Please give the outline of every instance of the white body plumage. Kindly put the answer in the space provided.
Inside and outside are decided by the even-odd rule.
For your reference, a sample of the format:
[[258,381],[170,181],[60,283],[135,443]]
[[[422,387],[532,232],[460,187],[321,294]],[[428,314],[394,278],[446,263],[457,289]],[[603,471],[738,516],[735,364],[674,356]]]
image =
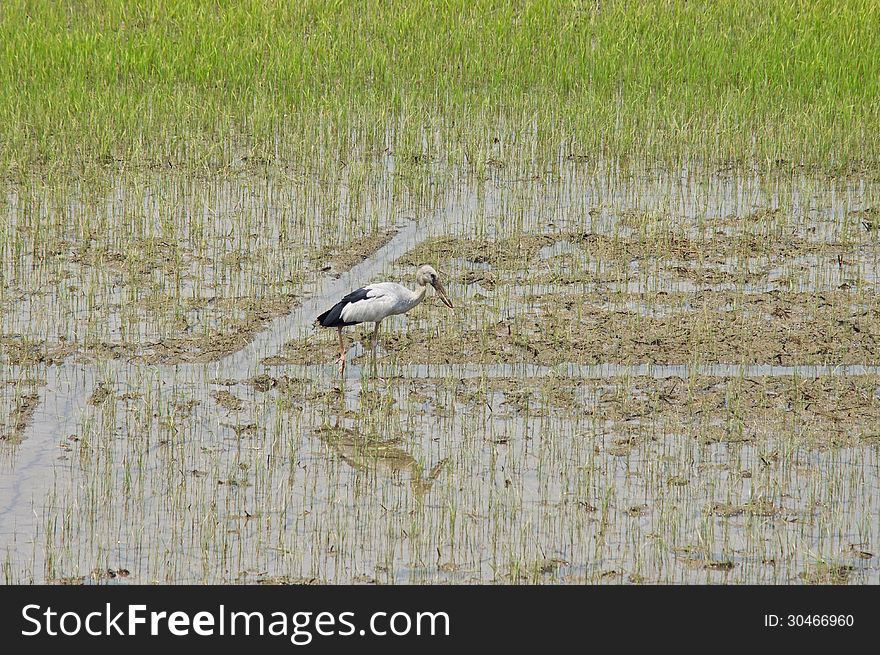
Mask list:
[[384,282],[365,286],[366,298],[346,305],[341,312],[341,318],[347,323],[378,322],[389,316],[402,314],[414,308],[426,297],[426,286],[420,286],[418,291],[413,291],[397,283]]

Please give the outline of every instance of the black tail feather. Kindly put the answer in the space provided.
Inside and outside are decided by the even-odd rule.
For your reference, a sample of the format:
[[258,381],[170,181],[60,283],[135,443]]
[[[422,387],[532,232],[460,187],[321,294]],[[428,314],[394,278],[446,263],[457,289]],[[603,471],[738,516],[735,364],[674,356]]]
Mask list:
[[367,289],[362,288],[348,294],[339,302],[330,309],[317,317],[316,323],[323,327],[341,327],[358,324],[360,321],[352,322],[347,322],[343,320],[341,315],[344,308],[350,304],[367,298]]
[[342,327],[347,325],[341,318],[341,312],[347,303],[341,302],[335,305],[329,310],[321,314],[317,318],[316,323],[323,327]]

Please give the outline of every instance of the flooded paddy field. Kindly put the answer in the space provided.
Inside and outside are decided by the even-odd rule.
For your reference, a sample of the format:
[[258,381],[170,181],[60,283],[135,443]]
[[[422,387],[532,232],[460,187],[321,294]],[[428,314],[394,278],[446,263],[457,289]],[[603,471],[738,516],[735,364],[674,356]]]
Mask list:
[[[638,170],[562,156],[549,169],[464,171],[415,186],[400,176],[392,153],[329,170],[323,179],[276,172],[120,175],[86,183],[10,184],[2,206],[4,255],[0,291],[0,557],[4,582],[101,583],[875,583],[880,581],[880,304],[877,299],[880,185],[869,173],[829,175],[795,169],[712,171],[687,166]],[[347,328],[349,367],[339,377],[336,331],[315,329],[313,319],[347,292],[373,280],[396,280],[415,287],[415,269],[424,262],[439,268],[457,308],[450,312],[433,296],[411,313],[383,322],[376,359],[370,355],[371,324]]]

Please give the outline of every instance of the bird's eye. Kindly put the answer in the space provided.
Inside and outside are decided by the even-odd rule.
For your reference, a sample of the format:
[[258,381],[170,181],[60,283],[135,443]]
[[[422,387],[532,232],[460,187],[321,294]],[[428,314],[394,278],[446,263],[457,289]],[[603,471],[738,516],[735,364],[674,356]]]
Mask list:
[[437,275],[432,273],[431,276],[432,282],[436,282],[437,278]]

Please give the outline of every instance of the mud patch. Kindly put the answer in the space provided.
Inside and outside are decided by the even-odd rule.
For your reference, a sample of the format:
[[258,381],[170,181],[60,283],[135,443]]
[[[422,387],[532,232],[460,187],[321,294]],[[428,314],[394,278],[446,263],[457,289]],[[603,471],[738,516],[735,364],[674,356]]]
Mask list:
[[[425,261],[436,261],[448,267],[458,258],[470,264],[488,265],[494,270],[513,272],[528,272],[537,261],[549,261],[561,257],[568,262],[578,262],[578,253],[583,255],[582,261],[630,263],[636,261],[714,262],[719,263],[734,259],[763,258],[777,260],[821,252],[830,255],[852,250],[852,244],[823,243],[793,235],[780,234],[768,239],[766,234],[744,230],[735,233],[717,232],[692,233],[673,217],[665,217],[659,221],[653,217],[643,217],[639,227],[613,234],[601,234],[580,230],[535,234],[523,234],[503,239],[440,237],[427,240],[396,262],[401,265],[414,266]],[[554,254],[543,250],[560,244],[566,246],[565,251]],[[738,226],[749,228],[748,223],[740,221]]]
[[797,516],[793,513],[786,510],[781,506],[767,499],[757,499],[741,505],[735,505],[719,503],[714,504],[710,509],[710,513],[718,517],[727,518],[739,516],[743,515],[770,518],[782,518],[786,520],[797,520]]
[[17,366],[22,366],[39,364],[48,365],[59,365],[68,357],[75,353],[76,349],[74,345],[65,341],[52,343],[45,341],[35,341],[20,336],[10,335],[0,335],[0,352],[7,363]]
[[28,426],[32,421],[35,413],[40,403],[40,398],[38,394],[29,393],[19,396],[15,402],[15,406],[4,425],[0,429],[0,442],[12,444],[20,444]]
[[269,299],[239,299],[225,303],[227,312],[234,312],[243,316],[221,333],[195,335],[184,337],[171,337],[137,347],[137,352],[130,357],[132,361],[150,364],[205,363],[219,360],[245,347],[257,333],[261,332],[271,320],[287,314],[293,309],[297,301],[293,295]]
[[[272,586],[283,585],[290,585],[303,586],[319,584],[319,580],[315,578],[283,576],[262,576],[251,582],[260,585],[268,585]],[[250,580],[241,580],[241,582],[247,582]]]
[[[334,334],[332,343],[326,339],[318,339],[319,333],[315,333],[307,339],[293,340],[285,343],[281,352],[264,358],[261,363],[267,366],[273,366],[289,364],[317,364],[328,363],[339,357],[338,343]],[[364,330],[360,329],[345,335],[346,343],[348,348],[357,343],[369,343]],[[328,334],[336,330],[324,330]]]
[[230,392],[225,390],[213,392],[212,397],[219,406],[231,412],[236,412],[242,410],[246,404],[242,400]]
[[317,263],[317,268],[322,271],[329,272],[336,278],[370,256],[386,244],[397,234],[398,230],[394,229],[389,229],[372,234],[367,235],[336,245],[326,247],[313,255],[312,260]]
[[248,379],[246,383],[259,393],[266,393],[272,391],[276,391],[283,394],[293,391],[302,391],[312,386],[312,381],[302,378],[297,378],[284,375],[278,377],[274,377],[267,374],[261,374]]
[[98,406],[104,403],[108,398],[112,396],[112,388],[108,385],[104,383],[99,383],[88,399],[88,404],[94,406]]
[[820,562],[813,567],[802,571],[798,576],[807,584],[817,585],[840,584],[846,584],[855,570],[853,566],[844,564],[824,562]]

